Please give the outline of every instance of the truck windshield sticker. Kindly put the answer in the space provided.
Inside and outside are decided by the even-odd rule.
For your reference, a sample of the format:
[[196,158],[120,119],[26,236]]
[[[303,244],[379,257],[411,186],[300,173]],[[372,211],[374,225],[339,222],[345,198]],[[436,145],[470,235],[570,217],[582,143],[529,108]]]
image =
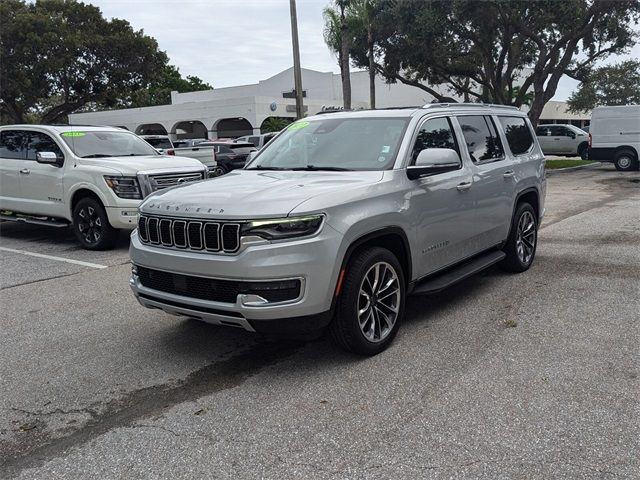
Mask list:
[[300,122],[296,122],[290,125],[289,130],[296,130],[306,128],[309,124],[309,122],[307,121],[298,121]]
[[81,137],[86,135],[86,133],[84,132],[79,132],[71,131],[69,132],[63,132],[61,135],[64,137]]

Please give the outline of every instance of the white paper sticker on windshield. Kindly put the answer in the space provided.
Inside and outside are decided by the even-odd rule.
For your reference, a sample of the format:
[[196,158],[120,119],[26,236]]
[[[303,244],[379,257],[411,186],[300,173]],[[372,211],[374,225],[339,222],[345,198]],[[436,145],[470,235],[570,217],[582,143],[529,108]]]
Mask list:
[[390,152],[390,146],[386,145],[382,147],[381,153],[385,153],[385,154]]

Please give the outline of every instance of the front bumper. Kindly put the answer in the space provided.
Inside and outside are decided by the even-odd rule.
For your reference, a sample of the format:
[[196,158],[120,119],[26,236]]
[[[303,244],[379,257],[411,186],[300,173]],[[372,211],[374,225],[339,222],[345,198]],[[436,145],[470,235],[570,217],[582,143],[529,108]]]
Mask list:
[[[132,230],[136,228],[138,215],[138,207],[106,207],[106,211],[109,222],[112,227],[118,229]],[[137,204],[142,203],[138,199]]]
[[[304,319],[305,329],[321,328],[327,324],[326,317],[331,308],[342,256],[341,251],[342,235],[325,223],[320,233],[312,237],[287,242],[247,245],[236,255],[195,252],[142,244],[135,230],[131,237],[130,255],[133,265],[164,272],[220,280],[243,282],[257,282],[299,279],[301,283],[300,295],[294,300],[274,303],[259,301],[252,295],[239,294],[233,303],[206,300],[152,289],[142,284],[140,277],[134,273],[131,277],[130,284],[134,294],[142,305],[149,308],[158,308],[168,313],[198,318],[209,323],[241,327],[250,331],[269,331],[269,325],[274,325],[276,320],[288,319],[295,324],[296,318]],[[317,325],[307,320],[318,315]]]

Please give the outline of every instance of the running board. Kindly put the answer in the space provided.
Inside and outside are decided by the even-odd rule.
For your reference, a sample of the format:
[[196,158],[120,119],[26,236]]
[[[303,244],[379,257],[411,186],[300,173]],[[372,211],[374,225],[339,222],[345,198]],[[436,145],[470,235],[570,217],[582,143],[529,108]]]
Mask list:
[[27,223],[32,224],[49,226],[61,228],[70,226],[72,224],[69,222],[63,221],[49,217],[41,217],[18,214],[10,215],[4,214],[0,214],[0,220],[4,220],[11,221]]
[[500,261],[506,257],[505,253],[501,251],[492,251],[483,254],[444,272],[428,278],[417,285],[411,293],[413,295],[418,295],[431,294],[439,292],[458,282],[463,280],[475,274]]

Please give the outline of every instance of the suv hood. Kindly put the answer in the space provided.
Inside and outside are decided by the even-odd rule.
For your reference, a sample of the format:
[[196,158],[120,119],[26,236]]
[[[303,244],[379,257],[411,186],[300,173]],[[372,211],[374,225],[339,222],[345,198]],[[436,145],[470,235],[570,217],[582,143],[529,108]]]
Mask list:
[[225,219],[261,218],[286,216],[297,206],[310,198],[322,195],[338,195],[344,191],[366,186],[379,182],[383,176],[383,171],[338,172],[306,171],[262,171],[236,170],[222,176],[201,182],[160,191],[148,197],[139,208],[142,212],[150,214],[165,214],[173,216]]
[[142,171],[165,170],[175,170],[179,171],[181,168],[185,170],[203,170],[203,165],[200,161],[186,157],[162,155],[151,155],[147,156],[115,157],[93,158],[78,159],[78,163],[99,167],[107,167],[118,171],[124,175],[131,175]]

